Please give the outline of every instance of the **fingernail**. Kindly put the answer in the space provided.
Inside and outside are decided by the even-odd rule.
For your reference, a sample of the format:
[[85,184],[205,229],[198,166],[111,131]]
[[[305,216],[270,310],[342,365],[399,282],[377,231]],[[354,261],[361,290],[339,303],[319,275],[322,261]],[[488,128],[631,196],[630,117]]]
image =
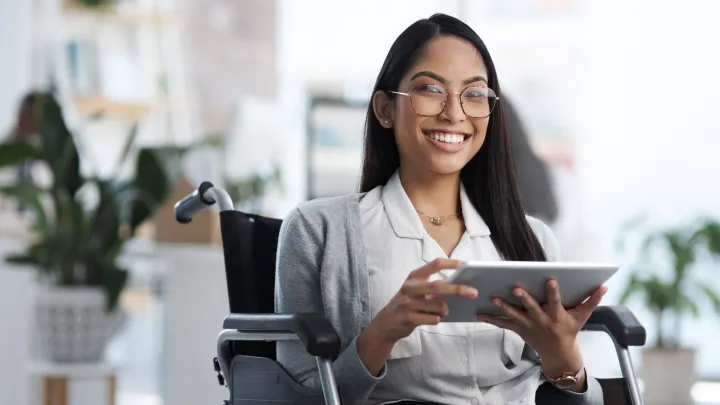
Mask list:
[[492,301],[493,305],[494,305],[498,307],[501,307],[502,305],[501,301],[499,299],[495,299]]
[[555,288],[557,288],[557,284],[556,280],[550,280],[549,282],[549,286],[554,289]]
[[518,289],[514,291],[514,295],[518,297],[523,297],[524,294],[523,291]]
[[464,294],[469,297],[472,298],[473,298],[477,297],[478,293],[477,289],[469,287],[466,287],[464,290]]

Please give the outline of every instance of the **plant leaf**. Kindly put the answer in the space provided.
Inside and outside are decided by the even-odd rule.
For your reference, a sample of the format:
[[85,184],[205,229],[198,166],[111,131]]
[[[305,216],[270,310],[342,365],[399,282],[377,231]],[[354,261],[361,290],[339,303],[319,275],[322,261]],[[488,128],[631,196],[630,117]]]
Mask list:
[[670,249],[672,253],[676,283],[681,284],[685,277],[689,265],[694,262],[695,258],[694,245],[690,240],[685,238],[684,235],[676,231],[664,233],[663,238]]
[[138,124],[134,123],[129,134],[116,165],[115,174],[120,173],[124,164],[127,160],[132,149],[136,141],[138,132]]
[[41,137],[41,158],[46,161],[52,172],[54,180],[53,188],[65,189],[70,196],[74,196],[83,184],[83,180],[80,171],[80,160],[78,151],[72,134],[67,127],[64,120],[62,109],[52,94],[46,94],[39,99],[41,115],[40,127]]
[[30,159],[37,158],[40,152],[37,146],[26,140],[11,140],[0,144],[0,168],[16,166]]
[[5,261],[12,264],[24,266],[34,266],[38,265],[38,258],[30,254],[12,254],[5,257]]
[[690,298],[684,294],[678,292],[675,296],[674,305],[676,313],[676,316],[680,316],[683,312],[688,311],[696,318],[700,317],[700,312],[698,307],[696,303]]
[[720,295],[714,290],[706,283],[698,282],[697,287],[705,296],[710,302],[716,312],[720,314]]
[[10,186],[0,187],[0,194],[12,197],[25,204],[30,206],[33,209],[35,222],[33,227],[36,232],[46,228],[49,226],[48,217],[42,202],[41,197],[47,192],[33,183],[25,181]]
[[619,305],[626,305],[629,299],[634,295],[641,291],[639,281],[636,275],[632,274],[624,292],[623,292],[619,301]]
[[171,192],[170,185],[164,166],[154,150],[148,149],[142,149],[139,154],[137,161],[137,165],[135,178],[133,182],[136,192],[132,205],[130,217],[130,228],[132,233],[158,210]]

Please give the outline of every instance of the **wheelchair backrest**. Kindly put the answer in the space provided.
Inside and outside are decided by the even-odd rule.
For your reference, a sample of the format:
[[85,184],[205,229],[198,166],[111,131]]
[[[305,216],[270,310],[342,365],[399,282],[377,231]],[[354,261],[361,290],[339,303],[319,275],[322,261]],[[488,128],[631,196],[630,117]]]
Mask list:
[[[221,228],[225,263],[228,299],[231,313],[274,313],[274,297],[276,258],[279,232],[282,220],[244,213],[239,211],[226,211],[220,213]],[[234,342],[233,355],[247,355],[275,359],[275,342]]]

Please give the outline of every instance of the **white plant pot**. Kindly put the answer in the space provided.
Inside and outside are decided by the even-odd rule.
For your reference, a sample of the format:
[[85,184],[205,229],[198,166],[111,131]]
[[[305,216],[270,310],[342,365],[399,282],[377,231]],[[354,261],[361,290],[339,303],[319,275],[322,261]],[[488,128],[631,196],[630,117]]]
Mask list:
[[696,381],[695,370],[695,349],[667,349],[653,348],[643,351],[641,379],[644,385],[644,401],[646,405],[693,405],[691,390]]
[[124,313],[120,311],[107,313],[105,292],[99,288],[83,287],[57,287],[41,286],[37,291],[35,301],[35,334],[37,338],[38,353],[44,360],[56,362],[97,362],[102,359],[108,342],[120,329],[124,322]]

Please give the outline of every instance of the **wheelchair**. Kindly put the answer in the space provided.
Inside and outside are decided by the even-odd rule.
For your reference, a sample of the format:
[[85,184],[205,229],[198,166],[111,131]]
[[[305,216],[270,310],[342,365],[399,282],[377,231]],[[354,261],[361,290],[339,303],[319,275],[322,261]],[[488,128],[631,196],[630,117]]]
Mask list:
[[[181,223],[190,223],[194,215],[215,204],[219,210],[230,314],[225,317],[217,342],[217,357],[212,361],[220,385],[228,387],[229,397],[225,405],[264,405],[277,404],[342,405],[331,366],[341,347],[340,338],[330,322],[321,314],[274,314],[274,293],[276,253],[281,220],[236,211],[228,192],[204,181],[196,190],[175,204],[174,209],[176,220]],[[604,403],[610,405],[642,405],[642,400],[629,352],[630,346],[644,346],[646,339],[646,331],[629,310],[622,306],[599,306],[593,313],[583,330],[606,332],[613,339],[621,368],[623,378],[599,379],[603,392]],[[309,354],[316,358],[322,390],[307,388],[296,382],[276,361],[275,342],[296,339],[301,341]]]

